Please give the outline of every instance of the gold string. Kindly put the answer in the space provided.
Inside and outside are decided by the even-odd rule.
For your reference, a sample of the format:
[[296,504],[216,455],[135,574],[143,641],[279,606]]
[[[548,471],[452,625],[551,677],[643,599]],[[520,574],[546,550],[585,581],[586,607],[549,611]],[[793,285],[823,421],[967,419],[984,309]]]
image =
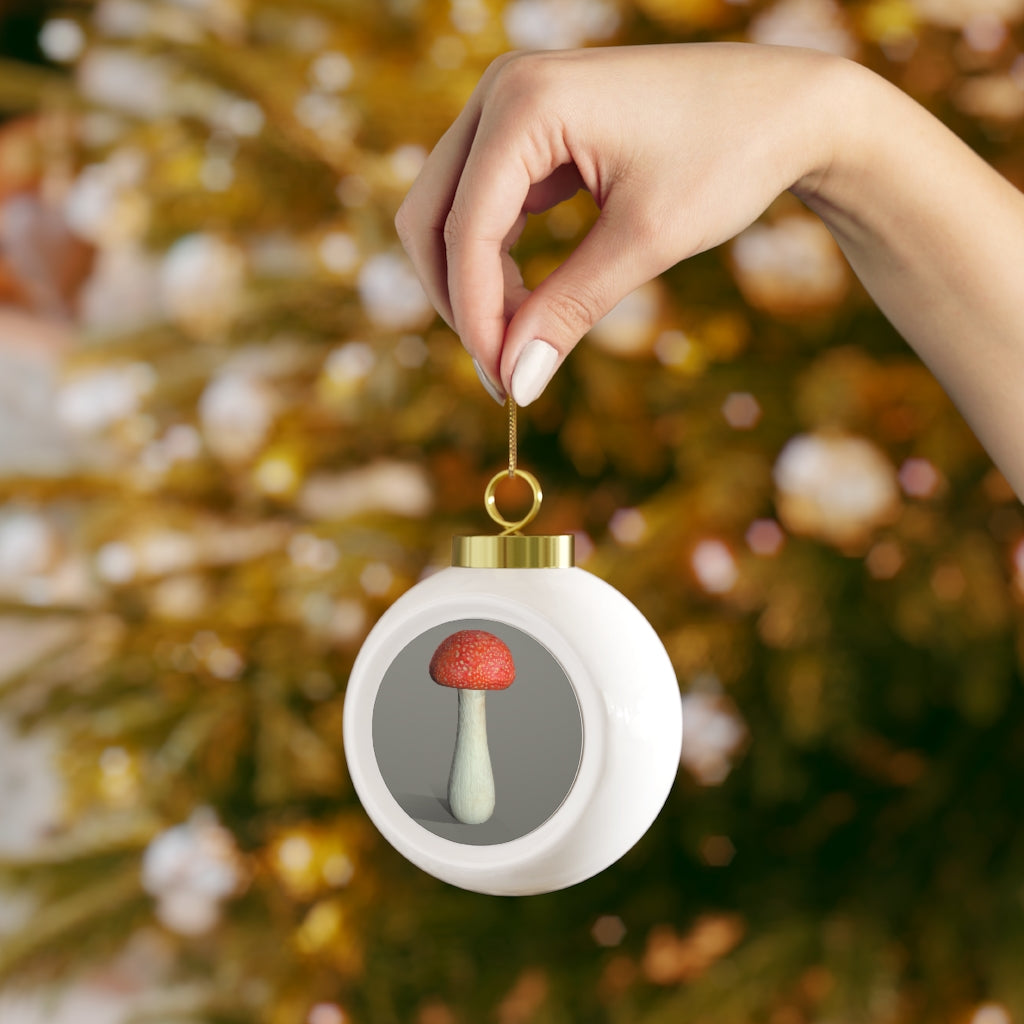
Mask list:
[[507,473],[507,479],[512,479],[518,476],[526,482],[533,494],[533,502],[531,508],[521,519],[513,521],[505,519],[498,510],[495,491],[500,481],[506,477],[506,471],[502,470],[495,474],[485,489],[484,502],[489,516],[503,528],[501,536],[511,536],[518,535],[520,530],[534,519],[540,508],[543,496],[539,482],[531,473],[518,468],[517,406],[510,395],[506,401],[508,417],[509,463]]
[[517,465],[517,405],[510,394],[506,401],[508,413],[509,464],[508,475],[510,479],[516,475]]

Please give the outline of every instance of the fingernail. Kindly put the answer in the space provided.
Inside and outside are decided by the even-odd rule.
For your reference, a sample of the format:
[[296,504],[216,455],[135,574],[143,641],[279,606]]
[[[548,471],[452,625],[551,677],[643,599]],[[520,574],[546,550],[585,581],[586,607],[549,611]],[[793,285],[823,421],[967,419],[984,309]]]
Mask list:
[[489,377],[484,371],[478,361],[474,358],[472,362],[480,382],[489,395],[500,405],[504,405],[505,401],[505,397],[503,392]]
[[540,339],[533,339],[524,348],[518,359],[512,375],[511,384],[512,395],[518,406],[527,406],[538,398],[551,380],[559,360],[559,353],[554,347]]

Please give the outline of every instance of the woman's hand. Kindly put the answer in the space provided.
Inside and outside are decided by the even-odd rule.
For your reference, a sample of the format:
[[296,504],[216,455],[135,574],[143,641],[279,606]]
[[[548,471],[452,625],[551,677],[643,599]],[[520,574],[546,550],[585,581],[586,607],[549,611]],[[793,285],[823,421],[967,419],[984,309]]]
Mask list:
[[[727,240],[751,223],[780,192],[826,168],[830,158],[830,131],[839,115],[834,78],[844,62],[813,51],[731,44],[615,48],[505,55],[490,66],[462,113],[437,145],[398,213],[397,229],[434,305],[460,337],[499,397],[508,389],[522,406],[536,398],[565,356],[593,324],[631,290],[681,260]],[[591,192],[601,212],[596,224],[572,256],[530,295],[509,252],[529,214],[548,209],[582,188]]]
[[[499,401],[508,390],[521,406],[534,400],[580,337],[627,293],[682,259],[726,241],[754,221],[781,192],[790,189],[825,221],[853,268],[881,309],[935,373],[1019,496],[1024,493],[1024,196],[930,114],[886,81],[856,64],[814,51],[744,44],[712,43],[505,55],[489,67],[464,110],[430,156],[396,217],[398,232],[435,306],[464,341],[488,389]],[[529,293],[509,252],[529,213],[545,210],[581,188],[589,189],[601,211],[594,226],[569,259]]]

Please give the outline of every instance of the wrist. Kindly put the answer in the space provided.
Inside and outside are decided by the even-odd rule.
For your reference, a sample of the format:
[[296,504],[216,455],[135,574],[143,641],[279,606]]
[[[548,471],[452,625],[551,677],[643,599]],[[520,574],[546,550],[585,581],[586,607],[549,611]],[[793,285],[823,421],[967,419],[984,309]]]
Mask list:
[[862,191],[865,162],[872,159],[870,149],[873,141],[870,124],[882,114],[876,108],[880,101],[875,93],[882,80],[864,67],[846,59],[836,57],[826,59],[819,64],[817,78],[809,87],[812,92],[807,122],[809,138],[804,148],[805,164],[789,190],[828,222],[830,213],[839,213],[849,208],[852,214],[859,203],[858,193]]

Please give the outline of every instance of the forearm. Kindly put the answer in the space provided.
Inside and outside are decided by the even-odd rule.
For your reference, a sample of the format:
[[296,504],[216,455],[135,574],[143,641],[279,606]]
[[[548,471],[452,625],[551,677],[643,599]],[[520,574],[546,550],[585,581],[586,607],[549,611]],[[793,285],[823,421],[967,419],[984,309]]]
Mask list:
[[[731,43],[510,54],[492,64],[461,115],[432,153],[396,218],[399,232],[434,303],[460,335],[496,394],[509,389],[522,405],[534,400],[582,335],[629,291],[682,260],[727,241],[754,221],[781,192],[790,188],[823,218],[874,300],[941,381],[1020,497],[1024,497],[1024,287],[1024,197],[925,110],[880,77],[855,64],[813,50]],[[526,289],[510,251],[528,215],[551,207],[580,187],[590,190],[602,213],[579,247],[531,292]]]
[[829,168],[793,189],[826,222],[862,283],[889,319],[934,372],[1018,494],[1024,493],[1024,196],[921,107],[881,79],[851,64],[839,94],[838,129]]

